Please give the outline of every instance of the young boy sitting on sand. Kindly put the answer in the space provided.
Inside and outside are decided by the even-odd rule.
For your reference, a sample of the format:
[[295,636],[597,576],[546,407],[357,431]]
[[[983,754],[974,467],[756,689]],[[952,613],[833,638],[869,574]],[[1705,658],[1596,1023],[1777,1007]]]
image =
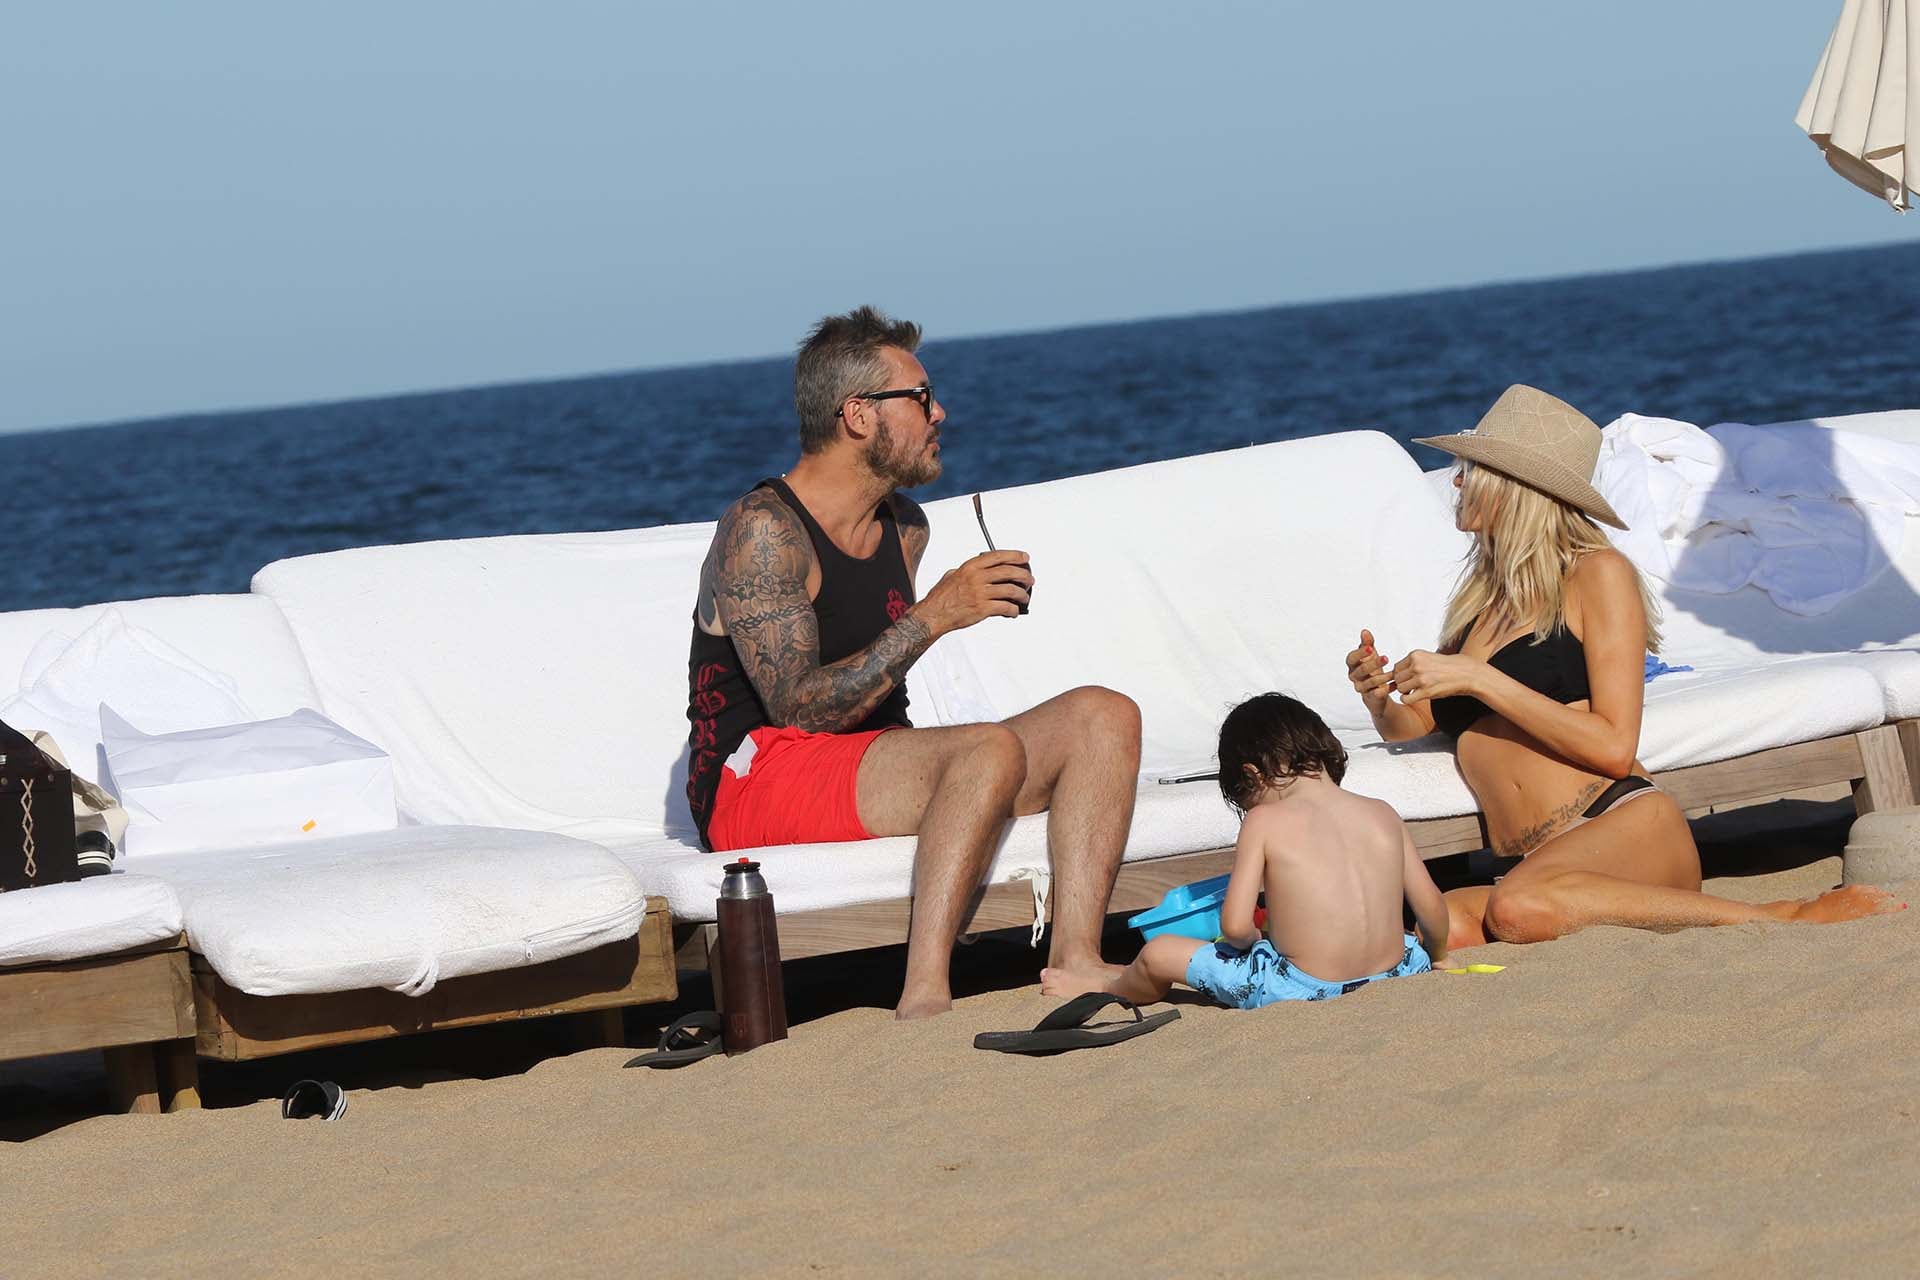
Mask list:
[[[1221,911],[1222,940],[1210,943],[1168,934],[1150,939],[1132,964],[1101,988],[1140,1004],[1161,1000],[1177,981],[1229,1007],[1249,1009],[1280,1001],[1330,999],[1378,979],[1425,972],[1445,956],[1449,917],[1445,902],[1393,808],[1383,802],[1347,793],[1338,786],[1346,767],[1346,751],[1318,715],[1292,697],[1268,692],[1236,707],[1224,721],[1219,739],[1220,786],[1227,801],[1244,815],[1234,865]],[[1046,969],[1041,988],[1050,995],[1077,995],[1091,987],[1062,970]],[[1402,932],[1402,899],[1412,907],[1420,939]],[[1267,930],[1263,937],[1255,922],[1256,899],[1265,889]]]

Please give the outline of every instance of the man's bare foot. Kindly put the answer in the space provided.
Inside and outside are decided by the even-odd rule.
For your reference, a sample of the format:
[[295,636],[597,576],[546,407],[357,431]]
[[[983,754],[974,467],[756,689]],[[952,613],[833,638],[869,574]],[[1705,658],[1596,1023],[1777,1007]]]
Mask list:
[[950,994],[911,996],[904,994],[895,1011],[895,1018],[902,1021],[923,1019],[950,1011],[953,1004]]
[[1040,984],[1043,994],[1059,997],[1072,997],[1094,991],[1109,991],[1120,974],[1125,971],[1123,966],[1102,965],[1099,969],[1046,967],[1042,970]]
[[1864,885],[1854,885],[1836,888],[1804,902],[1784,904],[1792,909],[1786,918],[1796,922],[1811,923],[1834,923],[1904,910],[1907,905],[1880,889]]
[[1048,971],[1059,973],[1076,973],[1106,985],[1116,981],[1127,971],[1127,965],[1107,963],[1096,951],[1069,957],[1049,957]]

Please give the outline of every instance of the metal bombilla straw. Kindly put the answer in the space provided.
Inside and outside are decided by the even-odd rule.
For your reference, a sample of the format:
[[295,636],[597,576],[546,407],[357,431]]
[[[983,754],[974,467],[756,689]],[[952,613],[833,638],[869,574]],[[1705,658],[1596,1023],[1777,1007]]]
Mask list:
[[981,494],[976,492],[972,497],[972,506],[988,549],[991,552],[997,550],[984,519]]
[[[984,519],[981,494],[977,492],[972,495],[972,503],[976,518],[989,552],[996,552],[997,548]],[[1029,610],[1028,604],[1023,603],[1017,606],[1019,614],[1026,615]]]

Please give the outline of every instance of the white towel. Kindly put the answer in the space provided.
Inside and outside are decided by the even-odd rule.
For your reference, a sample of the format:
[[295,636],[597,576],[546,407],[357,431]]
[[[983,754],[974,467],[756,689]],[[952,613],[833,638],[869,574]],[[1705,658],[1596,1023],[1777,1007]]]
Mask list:
[[1824,614],[1877,578],[1899,553],[1907,515],[1920,513],[1920,444],[1798,424],[1763,426],[1721,424],[1706,430],[1682,422],[1626,414],[1605,429],[1597,484],[1631,527],[1613,540],[1644,572],[1677,588],[1721,595],[1754,585],[1782,609],[1804,617]]

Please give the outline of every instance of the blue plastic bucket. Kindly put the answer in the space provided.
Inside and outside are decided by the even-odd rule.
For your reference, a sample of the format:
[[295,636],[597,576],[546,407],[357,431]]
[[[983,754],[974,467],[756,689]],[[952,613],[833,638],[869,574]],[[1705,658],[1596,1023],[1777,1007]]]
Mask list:
[[1140,930],[1146,940],[1167,933],[1211,942],[1220,936],[1220,911],[1230,876],[1222,875],[1168,890],[1158,906],[1129,918],[1129,926]]

